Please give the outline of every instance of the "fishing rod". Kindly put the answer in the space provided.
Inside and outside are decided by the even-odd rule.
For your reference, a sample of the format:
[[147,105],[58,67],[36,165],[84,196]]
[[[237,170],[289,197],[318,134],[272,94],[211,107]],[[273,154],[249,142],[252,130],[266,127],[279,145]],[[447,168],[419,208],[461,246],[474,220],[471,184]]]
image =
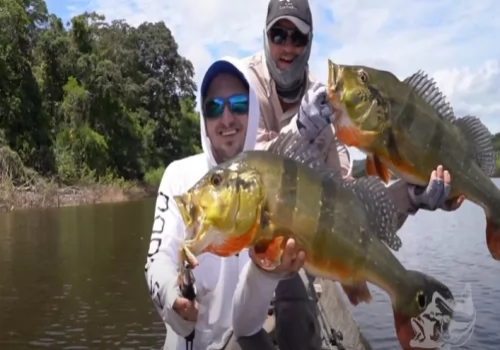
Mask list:
[[[181,282],[180,286],[181,296],[193,302],[195,301],[196,295],[194,284],[195,280],[194,275],[190,266],[186,261],[181,268]],[[189,335],[185,337],[186,343],[186,350],[193,350],[193,342],[195,334],[195,330],[193,330]]]
[[309,290],[315,301],[319,316],[323,335],[323,339],[330,350],[335,346],[339,350],[347,350],[342,343],[343,339],[343,335],[341,331],[338,331],[333,328],[326,317],[326,313],[314,287],[313,279],[312,279],[307,276]]

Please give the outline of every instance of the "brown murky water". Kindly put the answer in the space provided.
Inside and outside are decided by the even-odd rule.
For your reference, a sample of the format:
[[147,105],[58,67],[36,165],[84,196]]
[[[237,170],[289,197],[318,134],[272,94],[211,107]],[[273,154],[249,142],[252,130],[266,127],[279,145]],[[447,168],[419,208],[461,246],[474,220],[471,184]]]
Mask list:
[[[165,329],[150,300],[144,276],[144,266],[153,219],[154,199],[136,202],[55,209],[0,213],[0,350],[49,349],[162,349]],[[421,212],[405,224],[401,233],[404,245],[397,255],[407,267],[422,270],[438,277],[448,284],[454,293],[459,294],[467,282],[471,285],[474,305],[477,313],[474,333],[469,341],[459,349],[497,350],[500,339],[500,263],[490,259],[484,240],[484,213],[476,206],[467,202],[455,213]],[[374,349],[398,349],[394,333],[392,313],[387,296],[372,286],[374,298],[372,304],[354,307],[354,315]]]
[[144,266],[153,214],[154,200],[136,202],[42,210],[34,210],[0,214],[0,350],[35,349],[160,349],[163,343],[165,330],[150,301],[144,276]]

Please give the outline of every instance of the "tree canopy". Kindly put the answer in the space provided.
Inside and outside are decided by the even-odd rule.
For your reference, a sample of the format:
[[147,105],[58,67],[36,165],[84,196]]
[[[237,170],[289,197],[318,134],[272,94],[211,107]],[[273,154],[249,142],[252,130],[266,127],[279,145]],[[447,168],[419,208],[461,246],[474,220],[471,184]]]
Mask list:
[[193,80],[194,70],[192,63],[178,53],[178,46],[171,32],[163,22],[142,24],[134,28],[122,20],[107,22],[104,17],[96,13],[84,13],[74,17],[65,25],[59,17],[49,13],[44,0],[0,0],[0,159],[0,180],[8,177],[14,181],[21,181],[26,171],[56,179],[63,184],[74,184],[84,179],[121,178],[127,180],[143,179],[147,172],[164,167],[173,160],[200,151],[198,115],[195,111],[195,96],[196,86]]

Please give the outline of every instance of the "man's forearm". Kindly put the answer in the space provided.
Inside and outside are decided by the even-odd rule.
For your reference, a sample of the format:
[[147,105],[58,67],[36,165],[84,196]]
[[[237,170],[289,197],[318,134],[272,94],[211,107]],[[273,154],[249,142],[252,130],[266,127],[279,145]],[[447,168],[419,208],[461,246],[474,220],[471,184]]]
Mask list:
[[242,271],[240,277],[233,299],[233,326],[235,337],[248,336],[255,334],[263,327],[271,301],[274,295],[274,292],[281,278],[261,270],[250,260]]

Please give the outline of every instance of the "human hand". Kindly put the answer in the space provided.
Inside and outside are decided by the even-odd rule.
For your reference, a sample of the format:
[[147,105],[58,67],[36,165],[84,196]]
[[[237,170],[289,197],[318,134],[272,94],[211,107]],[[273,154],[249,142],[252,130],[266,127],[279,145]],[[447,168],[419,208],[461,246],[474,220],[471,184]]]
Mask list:
[[178,285],[183,296],[176,299],[172,307],[175,312],[181,317],[185,320],[193,322],[196,322],[198,313],[198,304],[195,298],[194,290],[191,290],[192,298],[182,292],[185,291],[183,287],[185,287],[184,283],[185,283],[182,270],[178,275],[177,282]]
[[443,168],[440,164],[431,174],[429,183],[428,183],[427,187],[412,185],[408,185],[408,192],[411,200],[416,207],[427,210],[433,211],[437,209],[441,209],[447,211],[452,211],[458,209],[464,201],[465,197],[460,195],[456,200],[450,201],[448,199],[451,189],[451,176],[448,171],[443,169]]
[[[305,260],[305,252],[301,250],[297,252],[295,240],[291,238],[287,240],[286,245],[283,251],[280,264],[275,268],[273,270],[265,269],[266,272],[268,272],[279,275],[292,275],[297,272],[303,267]],[[254,264],[262,269],[261,260],[256,253],[254,247],[249,250],[249,255]]]
[[175,301],[172,308],[180,317],[187,321],[196,322],[198,314],[198,304],[196,300],[192,301],[182,297],[178,297]]
[[312,141],[318,136],[323,129],[331,123],[334,111],[327,98],[327,89],[325,85],[319,82],[315,82],[306,92],[301,102],[299,109],[297,121],[297,126],[300,134]]

